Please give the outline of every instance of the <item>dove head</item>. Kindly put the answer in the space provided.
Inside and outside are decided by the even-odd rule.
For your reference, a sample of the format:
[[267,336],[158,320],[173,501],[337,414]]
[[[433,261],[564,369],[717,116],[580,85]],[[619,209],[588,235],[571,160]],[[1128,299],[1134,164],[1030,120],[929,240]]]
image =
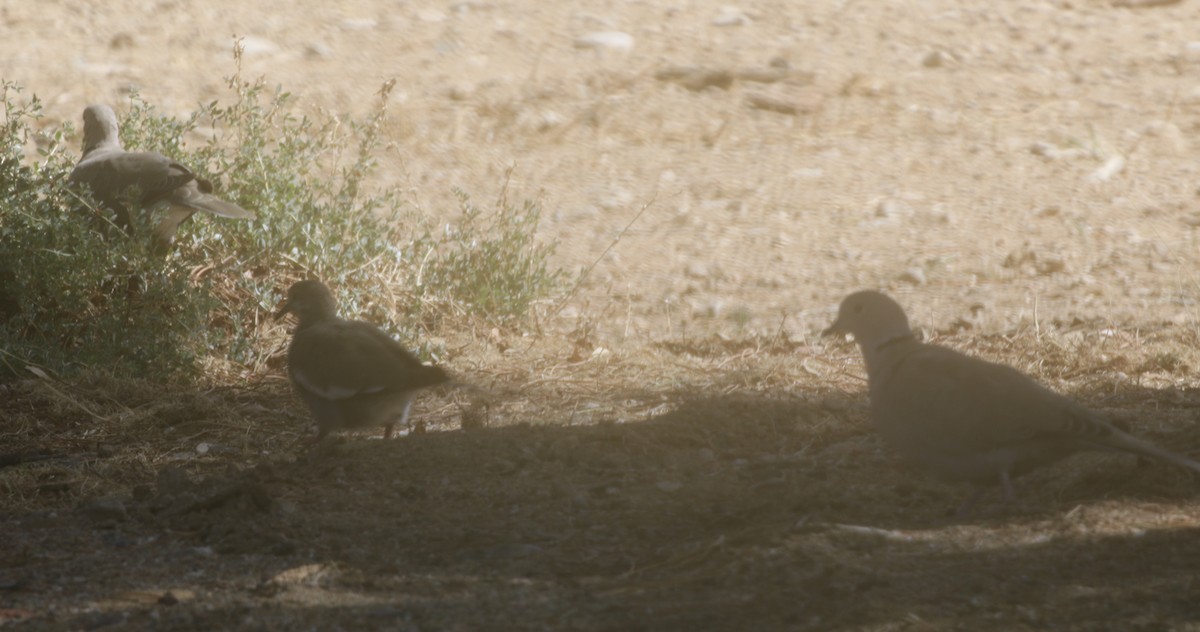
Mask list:
[[109,106],[102,104],[91,104],[83,112],[84,127],[83,156],[100,147],[108,146],[120,148],[117,119],[115,112]]
[[867,358],[873,357],[881,347],[892,341],[913,336],[906,315],[898,303],[882,293],[867,290],[856,292],[846,297],[841,303],[836,321],[822,333],[826,335],[841,333],[851,333]]
[[289,288],[286,299],[274,314],[277,320],[289,313],[294,314],[299,322],[298,329],[303,329],[313,324],[336,318],[336,302],[332,293],[324,284],[316,280],[304,280],[294,284]]

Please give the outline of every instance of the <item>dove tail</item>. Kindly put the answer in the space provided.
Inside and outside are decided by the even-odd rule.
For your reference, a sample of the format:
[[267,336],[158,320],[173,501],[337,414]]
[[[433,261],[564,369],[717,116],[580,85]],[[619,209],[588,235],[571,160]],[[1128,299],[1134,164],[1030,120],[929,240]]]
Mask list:
[[192,207],[201,210],[220,216],[241,219],[255,217],[255,214],[237,205],[214,196],[205,194],[188,200],[187,204]]
[[1171,463],[1200,474],[1200,462],[1162,448],[1122,432],[1118,431],[1098,442],[1098,447],[1121,450]]
[[418,376],[413,381],[413,387],[424,387],[436,385],[451,381],[450,377],[441,367],[424,365]]

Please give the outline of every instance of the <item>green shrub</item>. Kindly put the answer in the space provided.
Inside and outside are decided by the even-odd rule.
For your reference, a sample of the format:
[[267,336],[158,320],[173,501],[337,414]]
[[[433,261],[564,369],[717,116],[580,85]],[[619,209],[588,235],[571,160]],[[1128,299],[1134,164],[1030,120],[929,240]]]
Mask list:
[[[561,273],[547,263],[553,247],[535,240],[541,208],[533,202],[514,208],[504,200],[485,213],[460,191],[458,215],[442,226],[406,206],[398,188],[368,190],[364,183],[374,168],[391,82],[381,88],[379,108],[366,121],[316,120],[292,113],[290,94],[240,77],[240,51],[236,52],[239,70],[228,81],[232,103],[210,102],[184,121],[162,117],[135,93],[121,126],[122,140],[128,150],[154,150],[176,158],[217,184],[217,194],[257,213],[255,221],[230,221],[202,216],[182,229],[170,254],[155,256],[147,239],[113,231],[102,237],[78,210],[82,201],[62,184],[78,155],[63,143],[74,134],[69,125],[45,137],[37,164],[23,167],[21,157],[41,108],[36,98],[18,104],[19,87],[3,83],[4,124],[0,168],[0,358],[11,374],[28,362],[58,371],[97,366],[124,375],[185,377],[195,372],[201,358],[241,368],[259,366],[274,349],[265,347],[261,327],[289,284],[304,277],[325,279],[339,295],[344,316],[397,325],[402,338],[415,343],[415,327],[454,327],[458,315],[505,325],[518,325],[533,303],[560,288]],[[214,131],[196,148],[184,146],[201,129]]]
[[165,261],[150,254],[149,243],[113,230],[104,238],[78,209],[80,199],[63,185],[71,165],[63,146],[69,128],[46,137],[40,160],[32,167],[22,166],[22,151],[32,133],[29,123],[40,116],[41,106],[36,97],[23,104],[17,103],[18,88],[10,83],[0,84],[0,97],[4,104],[3,153],[0,157],[0,305],[0,368],[12,375],[29,363],[64,370],[91,366],[104,367],[122,375],[185,374],[194,369],[197,349],[204,348],[207,295],[190,289],[187,272],[176,259]]
[[559,269],[551,269],[548,259],[553,247],[540,244],[535,235],[542,210],[536,201],[527,201],[520,209],[507,204],[503,196],[490,214],[473,205],[468,193],[455,189],[460,204],[458,221],[437,234],[427,231],[414,243],[439,255],[422,267],[420,287],[427,288],[429,293],[442,293],[448,303],[468,306],[479,313],[503,320],[510,320],[526,314],[534,302],[560,286],[563,274]]

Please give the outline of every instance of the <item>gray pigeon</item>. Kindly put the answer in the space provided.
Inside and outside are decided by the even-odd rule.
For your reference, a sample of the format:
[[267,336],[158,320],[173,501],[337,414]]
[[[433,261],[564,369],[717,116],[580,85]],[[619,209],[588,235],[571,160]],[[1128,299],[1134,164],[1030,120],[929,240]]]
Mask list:
[[1200,472],[1200,462],[1173,453],[1133,437],[1077,403],[1047,389],[1014,368],[974,358],[944,347],[921,343],[914,338],[903,310],[894,300],[876,291],[859,291],[843,299],[836,320],[824,333],[852,333],[863,354],[868,376],[871,419],[887,445],[909,460],[947,481],[972,483],[980,488],[958,511],[964,514],[987,486],[1001,485],[1006,499],[1013,499],[1011,478],[1084,450],[1117,450],[1152,457]]
[[423,364],[400,344],[375,326],[365,322],[337,318],[335,300],[329,289],[318,280],[305,280],[293,284],[275,316],[277,320],[290,312],[299,320],[288,351],[288,371],[294,387],[313,413],[318,427],[317,442],[331,431],[385,427],[385,438],[390,438],[395,424],[406,424],[412,401],[420,389],[446,382],[450,379],[442,368]]
[[180,225],[198,210],[230,218],[254,218],[254,213],[212,195],[213,189],[211,182],[200,178],[185,166],[156,152],[126,152],[119,139],[116,115],[108,105],[94,104],[84,110],[84,140],[82,157],[68,178],[70,183],[88,186],[96,200],[116,214],[116,225],[127,231],[133,230],[133,222],[128,204],[132,202],[143,210],[162,204],[167,207],[166,214],[151,230],[159,246],[170,246]]

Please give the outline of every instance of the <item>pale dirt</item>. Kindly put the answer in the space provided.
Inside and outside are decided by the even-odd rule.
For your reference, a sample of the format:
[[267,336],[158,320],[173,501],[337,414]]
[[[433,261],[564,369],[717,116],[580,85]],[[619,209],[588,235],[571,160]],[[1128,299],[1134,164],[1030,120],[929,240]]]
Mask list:
[[[866,287],[889,290],[940,343],[1015,364],[1052,386],[1127,419],[1134,431],[1185,453],[1200,454],[1197,311],[1200,205],[1200,11],[1192,0],[1136,10],[1100,0],[1009,2],[930,0],[744,3],[742,24],[717,27],[722,2],[400,2],[373,0],[334,3],[10,0],[0,4],[0,72],[46,100],[47,126],[75,120],[90,101],[123,106],[130,86],[168,114],[186,115],[197,103],[229,98],[222,79],[233,72],[232,35],[247,37],[245,72],[294,92],[300,110],[366,116],[382,83],[395,77],[380,184],[399,184],[431,215],[453,210],[452,186],[494,200],[514,164],[508,198],[539,197],[546,209],[543,238],[559,241],[558,263],[574,271],[590,265],[620,236],[567,307],[528,338],[480,335],[447,364],[498,393],[483,430],[460,432],[462,396],[435,392],[419,406],[433,432],[386,442],[357,437],[310,451],[304,414],[276,375],[215,391],[105,394],[99,385],[20,383],[4,390],[5,438],[17,451],[53,447],[54,459],[1,469],[0,620],[21,629],[864,629],[1200,629],[1200,482],[1167,467],[1116,456],[1082,457],[1023,479],[1019,502],[960,520],[945,515],[965,493],[910,472],[881,447],[867,427],[861,365],[853,345],[816,338],[844,293]],[[781,81],[691,90],[655,76],[673,65],[768,72],[781,59],[793,71]],[[635,39],[629,51],[579,49],[574,40],[599,31],[625,31]],[[796,108],[790,115],[750,107],[764,97]],[[126,515],[108,515],[95,498],[120,498]]]

